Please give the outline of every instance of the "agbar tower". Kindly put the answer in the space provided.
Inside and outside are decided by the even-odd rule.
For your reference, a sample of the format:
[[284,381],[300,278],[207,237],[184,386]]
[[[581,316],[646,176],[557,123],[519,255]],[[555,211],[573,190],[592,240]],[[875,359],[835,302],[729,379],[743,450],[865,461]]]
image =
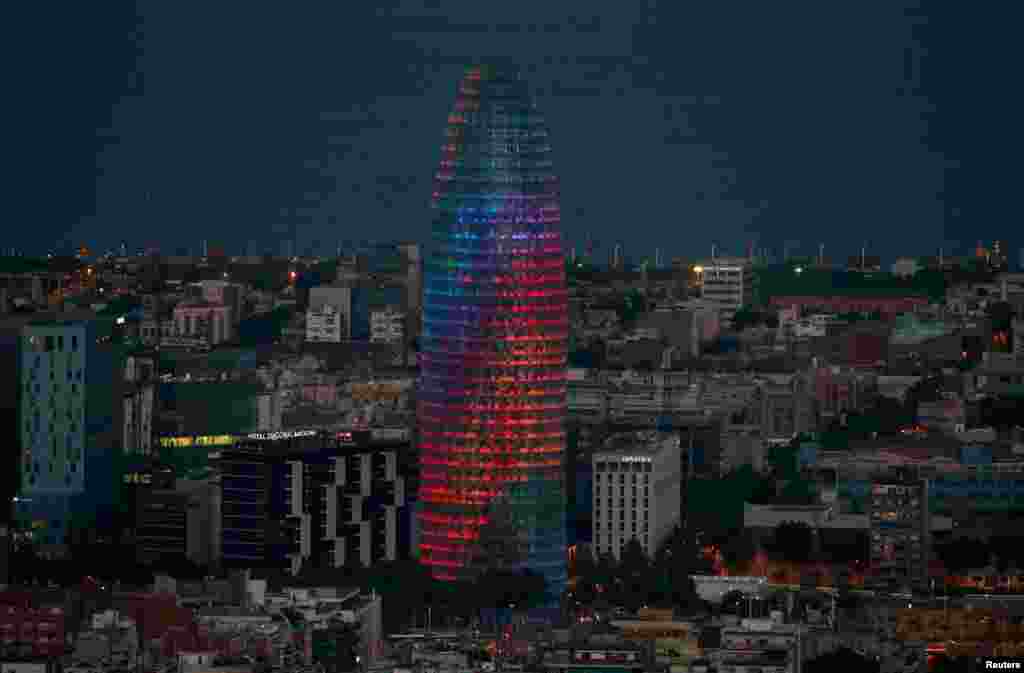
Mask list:
[[471,579],[486,568],[528,568],[544,575],[551,595],[561,591],[566,579],[564,464],[568,327],[566,286],[557,179],[553,172],[547,129],[517,68],[485,66],[469,69],[459,86],[455,107],[450,114],[433,196],[433,241],[425,272],[418,414],[421,471],[419,557],[437,579]]

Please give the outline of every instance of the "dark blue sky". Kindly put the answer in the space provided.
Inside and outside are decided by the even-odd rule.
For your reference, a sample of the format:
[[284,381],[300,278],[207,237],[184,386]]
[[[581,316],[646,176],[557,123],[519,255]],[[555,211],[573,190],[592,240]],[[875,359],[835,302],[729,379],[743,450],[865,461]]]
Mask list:
[[224,242],[230,251],[275,249],[296,230],[300,246],[333,251],[339,239],[426,238],[430,187],[447,114],[464,64],[491,56],[522,61],[548,120],[563,191],[563,230],[581,243],[589,231],[607,247],[622,239],[631,254],[706,254],[715,240],[725,251],[742,252],[750,238],[780,250],[786,241],[800,242],[805,251],[851,254],[864,242],[886,256],[1001,238],[1017,246],[1020,149],[1019,55],[1012,46],[1018,19],[960,3],[926,2],[927,12],[895,0],[865,3],[518,0],[511,2],[400,0],[392,2],[68,2],[59,20],[34,7],[18,9],[15,48],[27,56],[14,84],[25,91],[14,107],[15,184],[8,205],[7,247],[149,245],[198,248],[201,239]]

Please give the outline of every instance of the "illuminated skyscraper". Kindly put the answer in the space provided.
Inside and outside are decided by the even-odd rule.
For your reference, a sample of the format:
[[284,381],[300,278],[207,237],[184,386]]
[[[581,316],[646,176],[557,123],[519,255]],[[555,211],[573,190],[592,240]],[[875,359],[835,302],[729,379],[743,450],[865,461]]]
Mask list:
[[546,124],[531,100],[527,84],[515,69],[489,66],[470,69],[462,80],[448,126],[433,197],[433,246],[425,270],[421,373],[418,414],[421,469],[419,557],[439,580],[471,579],[486,568],[528,568],[546,576],[549,592],[560,592],[566,580],[564,465],[568,318],[557,177],[553,174]]

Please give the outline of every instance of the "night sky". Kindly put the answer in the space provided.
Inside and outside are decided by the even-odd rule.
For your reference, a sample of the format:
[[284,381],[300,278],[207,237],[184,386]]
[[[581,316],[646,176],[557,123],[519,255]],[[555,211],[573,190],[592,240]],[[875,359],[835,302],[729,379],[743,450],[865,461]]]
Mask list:
[[522,62],[548,123],[563,191],[563,230],[580,247],[590,232],[604,249],[622,240],[630,256],[706,255],[715,241],[721,251],[742,253],[751,239],[761,246],[813,253],[823,241],[828,256],[854,254],[865,240],[877,254],[931,253],[998,237],[1018,248],[1021,133],[1018,15],[999,15],[1004,3],[927,2],[921,9],[897,0],[862,2],[509,1],[182,2],[105,0],[97,3],[22,3],[6,21],[13,52],[13,120],[8,125],[14,182],[8,198],[4,245],[36,252],[79,245],[199,249],[201,239],[225,243],[228,252],[280,250],[295,235],[300,249],[332,253],[344,239],[427,239],[431,180],[455,88],[465,64],[492,58]]

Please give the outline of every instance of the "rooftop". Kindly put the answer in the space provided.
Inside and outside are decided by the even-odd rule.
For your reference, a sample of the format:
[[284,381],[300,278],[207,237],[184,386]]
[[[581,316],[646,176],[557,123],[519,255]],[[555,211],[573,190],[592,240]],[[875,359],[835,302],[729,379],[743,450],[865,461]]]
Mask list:
[[594,453],[595,458],[610,458],[632,456],[654,456],[667,449],[669,450],[678,448],[678,436],[672,433],[653,431],[642,431],[633,433],[622,433],[614,435],[606,439],[603,446]]

